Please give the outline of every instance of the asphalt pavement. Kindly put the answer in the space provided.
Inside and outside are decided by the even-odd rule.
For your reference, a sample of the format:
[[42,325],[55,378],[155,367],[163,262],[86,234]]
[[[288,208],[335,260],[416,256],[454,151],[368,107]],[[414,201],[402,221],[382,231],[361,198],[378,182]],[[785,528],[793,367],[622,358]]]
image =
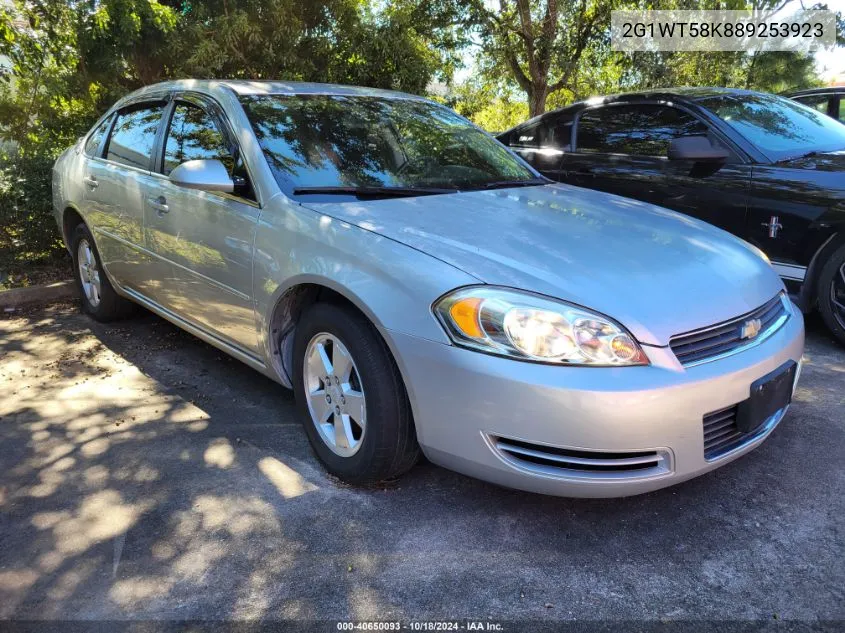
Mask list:
[[643,496],[614,500],[558,499],[503,489],[423,463],[399,481],[376,489],[353,489],[327,476],[312,454],[295,414],[292,393],[149,313],[110,326],[95,323],[67,304],[0,316],[0,619],[314,621],[471,619],[486,622],[628,621],[677,622],[724,620],[840,625],[845,619],[845,494],[845,351],[811,318],[804,371],[791,411],[766,443],[743,458],[691,482]]

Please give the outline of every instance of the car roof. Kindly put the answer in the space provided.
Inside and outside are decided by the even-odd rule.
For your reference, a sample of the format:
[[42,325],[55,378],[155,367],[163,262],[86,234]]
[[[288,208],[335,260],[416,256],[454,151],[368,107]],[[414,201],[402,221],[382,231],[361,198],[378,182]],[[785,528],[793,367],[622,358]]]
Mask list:
[[514,130],[535,122],[552,114],[574,114],[585,108],[601,104],[633,102],[645,100],[673,100],[679,103],[687,103],[692,104],[701,99],[722,96],[762,94],[756,91],[734,88],[710,87],[670,87],[592,97],[537,116],[512,128]]
[[830,86],[824,87],[807,89],[785,93],[783,95],[789,97],[813,95],[818,94],[845,94],[845,86]]
[[335,84],[270,80],[213,80],[183,79],[157,83],[143,87],[126,96],[122,101],[132,100],[166,92],[191,90],[211,94],[224,90],[235,92],[238,96],[279,94],[284,95],[299,95],[314,94],[344,96],[365,96],[398,99],[426,100],[425,98],[407,93],[383,89]]

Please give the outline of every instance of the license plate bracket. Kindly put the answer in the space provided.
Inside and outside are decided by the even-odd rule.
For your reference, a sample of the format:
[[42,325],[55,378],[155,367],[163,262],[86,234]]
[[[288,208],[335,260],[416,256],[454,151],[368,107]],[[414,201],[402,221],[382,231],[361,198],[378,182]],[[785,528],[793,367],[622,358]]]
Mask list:
[[769,418],[778,411],[791,403],[797,365],[795,361],[790,360],[775,370],[755,381],[751,385],[749,398],[739,404],[737,414],[737,428],[744,433],[750,433],[756,430]]

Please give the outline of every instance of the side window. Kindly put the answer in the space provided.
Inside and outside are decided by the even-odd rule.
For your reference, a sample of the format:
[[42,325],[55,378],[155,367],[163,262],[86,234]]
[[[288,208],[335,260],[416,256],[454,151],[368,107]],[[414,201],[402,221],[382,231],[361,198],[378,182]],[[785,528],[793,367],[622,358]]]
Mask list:
[[109,128],[113,117],[109,116],[98,125],[89,136],[84,146],[84,153],[89,156],[99,156],[98,152],[102,140]]
[[543,128],[542,121],[528,126],[513,131],[510,141],[511,145],[519,147],[540,147],[542,140],[545,135]]
[[804,105],[825,114],[828,114],[829,95],[809,95],[811,96],[798,97],[795,100]]
[[572,125],[570,121],[563,123],[559,117],[548,117],[536,123],[512,132],[508,144],[514,147],[568,149],[571,143],[571,135]]
[[146,104],[121,111],[118,115],[107,147],[106,158],[119,163],[146,170],[150,168],[150,160],[158,129],[163,113],[164,103],[158,102],[154,104]]
[[166,176],[180,164],[191,160],[210,159],[218,159],[226,166],[229,174],[233,176],[234,158],[228,143],[211,116],[202,108],[189,103],[179,102],[174,109],[165,145],[163,172]]
[[680,109],[665,106],[644,104],[642,105],[607,106],[584,112],[578,120],[576,133],[577,151],[582,152],[605,153],[666,157],[671,140],[686,136],[708,134],[708,127]]

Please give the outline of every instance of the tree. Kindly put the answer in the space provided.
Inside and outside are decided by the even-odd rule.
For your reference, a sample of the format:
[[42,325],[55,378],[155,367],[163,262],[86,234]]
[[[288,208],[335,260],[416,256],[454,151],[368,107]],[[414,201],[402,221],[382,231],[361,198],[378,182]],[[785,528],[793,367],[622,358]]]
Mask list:
[[561,3],[556,0],[499,0],[499,10],[488,9],[484,2],[474,2],[472,11],[479,26],[481,38],[481,53],[488,56],[502,66],[526,95],[530,117],[543,113],[549,96],[563,89],[575,92],[575,80],[582,60],[589,49],[606,37],[613,0],[577,0]]
[[439,73],[448,77],[457,63],[458,46],[453,22],[436,2],[417,3],[410,0],[393,0],[378,4],[352,0],[326,0],[322,2],[304,2],[296,0],[207,0],[201,3],[189,3],[181,19],[180,36],[173,39],[171,57],[176,60],[172,75],[178,76],[300,80],[305,81],[348,83],[423,93],[430,80]]

